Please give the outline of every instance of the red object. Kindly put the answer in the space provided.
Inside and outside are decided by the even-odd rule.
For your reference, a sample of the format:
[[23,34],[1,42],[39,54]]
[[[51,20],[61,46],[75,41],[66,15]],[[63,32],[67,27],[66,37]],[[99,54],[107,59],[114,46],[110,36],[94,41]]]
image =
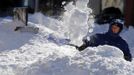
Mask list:
[[130,26],[128,25],[133,25],[134,27],[134,0],[126,0],[125,3],[125,14],[124,12],[125,18],[125,24],[128,28]]

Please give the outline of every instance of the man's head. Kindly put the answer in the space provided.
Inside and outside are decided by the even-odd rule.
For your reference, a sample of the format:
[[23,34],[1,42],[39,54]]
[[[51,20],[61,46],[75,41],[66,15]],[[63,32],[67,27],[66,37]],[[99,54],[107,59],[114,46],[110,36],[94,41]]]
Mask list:
[[119,33],[121,29],[117,24],[113,24],[111,27],[112,32],[116,34],[117,33]]
[[118,34],[122,31],[123,27],[123,24],[117,21],[113,21],[110,25],[109,31],[114,34]]

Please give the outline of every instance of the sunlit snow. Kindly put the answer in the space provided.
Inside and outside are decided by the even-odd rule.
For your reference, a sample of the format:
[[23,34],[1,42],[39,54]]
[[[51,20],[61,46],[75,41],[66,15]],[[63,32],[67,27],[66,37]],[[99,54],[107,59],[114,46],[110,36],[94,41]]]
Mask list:
[[[54,19],[50,17],[44,16],[40,13],[36,13],[32,15],[29,16],[29,20],[28,25],[36,27],[40,28],[39,29],[39,33],[36,34],[28,32],[24,32],[14,31],[16,24],[21,24],[19,23],[13,22],[11,17],[1,18],[0,19],[0,75],[134,75],[134,66],[133,61],[129,62],[123,59],[123,53],[118,48],[111,46],[106,45],[102,46],[94,47],[89,47],[83,51],[81,52],[80,52],[73,47],[65,44],[69,43],[69,41],[63,39],[70,39],[70,43],[81,45],[82,43],[82,39],[87,33],[89,28],[90,33],[87,35],[91,35],[95,33],[101,33],[106,32],[108,28],[108,24],[101,26],[98,25],[93,23],[93,19],[88,19],[88,17],[92,11],[90,10],[92,9],[87,8],[85,2],[86,4],[88,0],[82,1],[84,0],[78,0],[78,4],[74,7],[71,3],[67,6],[64,8],[68,10],[67,11],[64,15],[62,20],[60,20]],[[131,26],[128,30],[124,30],[121,34],[122,37],[128,42],[132,56],[134,53],[134,37],[131,35],[134,35],[134,30]]]

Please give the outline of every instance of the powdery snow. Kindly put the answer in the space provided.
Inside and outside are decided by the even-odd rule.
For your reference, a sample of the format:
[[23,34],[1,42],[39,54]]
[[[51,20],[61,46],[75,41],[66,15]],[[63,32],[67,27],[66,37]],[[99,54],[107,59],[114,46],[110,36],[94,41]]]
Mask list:
[[[71,17],[75,19],[76,19],[77,14],[81,15],[82,17],[86,19],[86,21],[82,22],[79,26],[79,22],[75,24],[74,22],[69,22],[68,20],[64,21],[60,20],[61,21],[48,17],[44,16],[40,13],[37,13],[33,15],[29,16],[29,25],[34,26],[39,28],[39,33],[36,34],[27,32],[23,32],[14,31],[16,24],[20,24],[12,21],[11,18],[0,18],[0,75],[134,75],[134,65],[133,61],[131,62],[125,61],[123,58],[123,53],[118,48],[111,46],[106,45],[102,46],[94,47],[89,47],[83,51],[81,52],[80,52],[73,47],[71,46],[66,45],[69,41],[63,39],[71,39],[71,43],[76,43],[80,46],[82,38],[83,37],[88,33],[83,33],[88,30],[85,28],[79,30],[75,28],[78,23],[78,29],[79,28],[89,25],[90,28],[88,28],[91,33],[87,35],[91,35],[95,33],[102,33],[107,31],[108,27],[108,25],[98,26],[97,24],[93,24],[92,18],[88,21],[87,21],[87,17],[89,13],[90,12],[86,12],[87,8],[82,4],[81,5],[81,0],[80,1],[77,6],[72,8],[73,9],[69,9],[71,7],[66,8],[72,11],[74,11],[68,14],[74,16],[64,17],[62,18],[67,19]],[[134,46],[133,32],[134,30],[131,26],[128,30],[124,30],[121,34],[122,37],[128,42],[132,55],[134,54],[134,49],[133,44]],[[71,33],[73,31],[77,31],[81,33],[77,33],[75,32]],[[77,19],[78,22],[82,19]],[[76,35],[79,37],[74,37],[74,35]],[[74,25],[72,28],[69,26]],[[52,38],[51,40],[48,38]],[[87,2],[87,0],[84,1]]]
[[[134,71],[133,68],[133,60],[131,63],[124,60],[123,58],[123,54],[118,48],[106,45],[104,46],[93,47],[93,48],[90,47],[85,50],[81,52],[78,51],[73,47],[68,46],[63,44],[64,45],[58,45],[60,44],[53,41],[58,40],[56,41],[63,39],[63,37],[53,30],[42,25],[29,22],[29,24],[37,25],[40,29],[39,33],[37,34],[30,33],[26,32],[24,33],[12,31],[14,29],[12,20],[8,19],[1,19],[0,24],[0,33],[1,39],[0,37],[1,44],[0,51],[1,49],[0,56],[0,75],[50,75],[77,75],[105,75],[133,75]],[[130,36],[134,33],[132,33],[133,29],[131,28],[123,33],[122,32],[122,36],[128,41],[129,45],[131,45],[130,49],[133,55],[133,53],[132,48],[133,50],[133,42],[129,41],[134,39],[132,37],[131,40],[128,36]],[[95,25],[95,28],[101,32],[103,30],[108,28],[107,25],[101,26]],[[52,41],[51,41],[47,39],[51,34],[56,39]],[[125,35],[127,32],[127,37]]]

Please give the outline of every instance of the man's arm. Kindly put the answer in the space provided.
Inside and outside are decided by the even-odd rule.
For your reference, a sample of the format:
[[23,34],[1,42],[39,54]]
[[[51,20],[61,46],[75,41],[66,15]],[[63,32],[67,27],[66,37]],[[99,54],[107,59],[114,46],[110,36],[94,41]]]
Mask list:
[[124,54],[124,59],[131,62],[132,60],[132,56],[128,47],[127,45],[123,52]]
[[132,60],[132,56],[131,55],[129,56],[125,56],[124,54],[124,59],[131,62]]
[[98,46],[97,40],[98,36],[96,35],[92,35],[94,36],[90,36],[90,40],[89,41],[85,39],[83,42],[83,43],[79,48],[77,45],[76,49],[80,50],[78,51],[83,51],[85,49],[90,46],[91,47]]
[[124,59],[131,62],[132,60],[132,56],[129,49],[128,45],[124,39],[123,42],[121,49],[123,51],[124,55]]

